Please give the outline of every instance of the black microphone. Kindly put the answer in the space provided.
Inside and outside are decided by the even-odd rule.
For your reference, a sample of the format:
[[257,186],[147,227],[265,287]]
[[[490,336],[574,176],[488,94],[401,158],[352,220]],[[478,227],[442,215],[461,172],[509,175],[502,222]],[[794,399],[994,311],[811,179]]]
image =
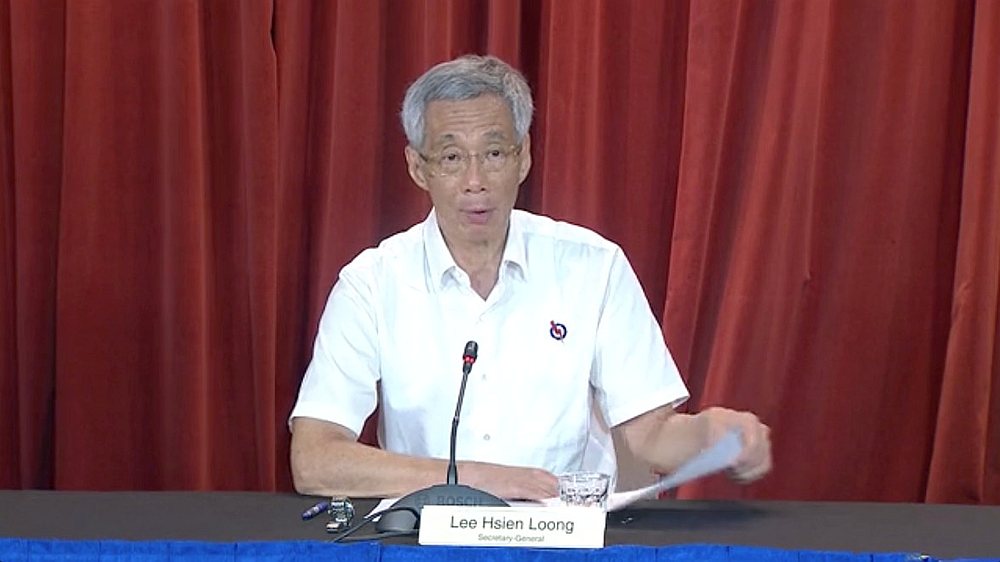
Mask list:
[[447,484],[441,484],[415,491],[399,499],[381,516],[376,524],[376,530],[380,532],[393,533],[407,532],[419,528],[419,516],[424,505],[458,505],[509,506],[506,502],[487,492],[457,483],[456,443],[458,426],[467,380],[478,354],[478,344],[474,341],[470,341],[464,346],[462,376],[455,413],[452,421],[449,459],[446,480]]

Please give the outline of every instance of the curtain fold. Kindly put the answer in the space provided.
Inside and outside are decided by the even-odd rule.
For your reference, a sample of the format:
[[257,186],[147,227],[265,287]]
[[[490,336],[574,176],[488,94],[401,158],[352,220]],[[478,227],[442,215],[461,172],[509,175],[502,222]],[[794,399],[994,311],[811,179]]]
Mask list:
[[961,211],[950,320],[951,325],[927,486],[927,502],[1000,503],[1000,388],[1000,222],[1000,84],[995,61],[1000,60],[1000,5],[994,2],[977,3],[972,45],[969,104],[966,122],[964,163],[961,190]]
[[753,410],[772,426],[777,466],[772,477],[746,488],[713,477],[682,489],[679,496],[996,503],[1000,501],[997,343],[1000,275],[999,11],[994,2],[661,0],[411,1],[87,2],[0,0],[0,487],[80,489],[290,489],[287,421],[325,300],[340,268],[362,249],[424,218],[430,203],[407,177],[398,111],[405,88],[429,66],[464,53],[495,53],[523,70],[536,96],[532,169],[518,206],[591,227],[622,245],[634,266],[692,393],[691,411],[718,404]]
[[0,347],[6,357],[0,363],[13,369],[0,371],[4,391],[3,406],[0,410],[0,435],[9,444],[1,448],[14,453],[4,457],[4,472],[10,477],[2,484],[13,487],[46,488],[53,484],[54,408],[56,274],[63,157],[63,83],[65,68],[65,8],[63,0],[44,0],[37,2],[8,2],[3,6],[8,30],[0,39],[5,48],[2,103],[6,118],[2,135],[5,172],[2,177],[6,210],[2,229],[5,251],[5,293],[1,296],[10,314],[4,314],[3,324],[8,330]]

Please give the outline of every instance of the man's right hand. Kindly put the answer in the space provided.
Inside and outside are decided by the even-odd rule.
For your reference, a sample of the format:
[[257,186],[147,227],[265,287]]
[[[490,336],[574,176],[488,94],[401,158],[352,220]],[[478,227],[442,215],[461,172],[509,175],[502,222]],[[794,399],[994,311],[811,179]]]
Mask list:
[[559,496],[557,476],[543,469],[516,467],[474,462],[459,462],[458,466],[459,482],[469,486],[487,491],[494,495],[505,499],[518,500],[540,500]]

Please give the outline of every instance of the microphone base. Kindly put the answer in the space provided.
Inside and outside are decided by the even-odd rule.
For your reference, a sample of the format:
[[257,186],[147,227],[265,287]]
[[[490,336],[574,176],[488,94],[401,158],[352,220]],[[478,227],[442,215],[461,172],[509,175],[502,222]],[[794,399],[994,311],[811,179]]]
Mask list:
[[382,514],[375,525],[377,532],[405,532],[414,530],[419,528],[419,516],[424,505],[509,506],[504,500],[484,491],[460,484],[439,484],[413,492],[400,498],[390,508],[413,508],[416,514],[404,509]]

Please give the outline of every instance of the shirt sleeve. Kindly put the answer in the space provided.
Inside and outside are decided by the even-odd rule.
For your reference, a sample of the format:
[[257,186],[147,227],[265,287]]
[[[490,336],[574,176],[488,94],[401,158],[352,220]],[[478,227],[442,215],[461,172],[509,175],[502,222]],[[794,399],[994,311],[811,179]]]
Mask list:
[[301,384],[297,401],[289,417],[289,422],[296,417],[308,417],[336,423],[359,435],[364,423],[377,404],[377,384],[380,378],[380,368],[377,347],[377,325],[370,285],[358,277],[342,274],[330,293],[320,321],[312,358]]
[[690,396],[664,340],[661,329],[652,313],[638,279],[622,251],[617,248],[613,257],[597,332],[596,351],[591,376],[591,383],[595,390],[595,398],[609,425],[613,427],[651,410],[664,405],[678,406]]

